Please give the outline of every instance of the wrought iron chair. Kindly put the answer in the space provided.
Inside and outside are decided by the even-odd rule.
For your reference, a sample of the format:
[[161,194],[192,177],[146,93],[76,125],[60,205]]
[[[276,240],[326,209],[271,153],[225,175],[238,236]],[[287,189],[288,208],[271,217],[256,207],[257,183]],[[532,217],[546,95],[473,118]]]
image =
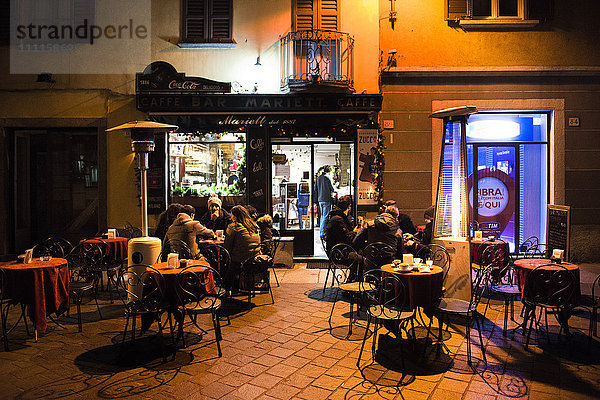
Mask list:
[[[102,265],[105,254],[106,248],[101,245],[107,243],[96,240],[81,241],[77,246],[76,245],[67,256],[69,268],[69,289],[71,296],[75,301],[77,309],[78,331],[82,333],[82,326],[81,305],[83,300],[83,296],[87,293],[91,293],[95,301],[100,319],[103,319],[97,297],[102,271]],[[67,317],[71,314],[67,309]]]
[[272,268],[273,260],[269,255],[262,254],[258,254],[247,259],[242,265],[240,275],[240,292],[246,292],[248,295],[248,303],[251,303],[251,297],[254,297],[258,293],[262,293],[269,292],[272,300],[272,304],[274,304],[274,299],[270,283],[270,273],[269,269]]
[[[437,314],[439,327],[437,354],[439,355],[441,349],[443,338],[443,322],[445,316],[450,316],[463,317],[465,320],[467,345],[467,364],[472,365],[471,354],[471,337],[470,332],[473,321],[476,323],[484,362],[487,362],[481,331],[481,325],[479,319],[481,315],[477,310],[483,294],[490,283],[492,266],[490,264],[487,268],[483,268],[472,283],[471,292],[471,297],[469,301],[455,298],[442,297],[439,302],[434,308],[434,314]],[[433,319],[431,317],[426,340],[429,336]]]
[[598,314],[598,310],[600,307],[600,275],[598,275],[593,282],[591,289],[591,296],[586,295],[582,295],[580,303],[576,308],[582,308],[588,311],[590,315],[589,318],[590,319],[588,331],[588,336],[590,343],[593,336],[598,336],[597,327]]
[[[432,260],[434,265],[442,268],[443,272],[442,285],[445,284],[446,278],[450,270],[451,266],[451,261],[450,256],[447,250],[444,246],[436,244],[431,244],[421,247],[417,252],[416,257],[422,259],[424,263],[428,260]],[[446,288],[443,286],[442,291],[444,293]]]
[[141,228],[134,226],[128,222],[124,225],[124,227],[117,230],[118,234],[118,236],[128,238],[126,239],[131,239],[141,237],[143,233]]
[[386,272],[379,269],[374,269],[365,272],[359,284],[360,292],[362,296],[362,303],[366,307],[368,316],[367,325],[356,365],[360,368],[360,363],[365,344],[369,333],[369,327],[372,321],[374,324],[372,350],[372,359],[375,360],[379,325],[386,321],[390,321],[397,325],[395,336],[400,345],[400,354],[403,371],[405,368],[403,345],[402,330],[406,332],[407,338],[409,335],[407,328],[408,323],[411,323],[413,334],[413,340],[416,340],[414,330],[414,322],[415,310],[411,310],[408,304],[408,296],[404,285],[400,279],[396,274]]
[[[497,294],[503,297],[504,305],[504,315],[503,336],[507,337],[507,329],[509,309],[510,308],[511,319],[515,322],[514,315],[514,300],[522,296],[518,280],[518,276],[515,271],[513,262],[511,262],[497,272],[498,277],[492,280],[490,287],[490,292]],[[492,296],[488,296],[488,299],[484,313],[485,317]]]
[[171,239],[163,243],[162,249],[157,260],[157,263],[166,261],[169,253],[177,253],[180,259],[192,259],[196,258],[192,255],[191,250],[187,243],[181,240],[177,239]]
[[[273,260],[275,257],[279,243],[279,238],[276,239],[266,240],[260,244],[260,250],[261,254],[269,255]],[[276,272],[273,263],[271,269],[275,278],[278,287],[280,286],[278,280]]]
[[[229,270],[231,263],[231,259],[229,251],[224,246],[210,243],[212,244],[205,244],[199,247],[199,252],[206,260],[210,265],[211,268],[219,272],[220,276],[224,275]],[[218,297],[222,300],[229,295],[223,284],[218,287]],[[228,314],[227,317],[228,323],[230,323],[230,318]]]
[[368,271],[372,269],[378,269],[382,266],[386,264],[391,264],[395,257],[396,250],[389,245],[381,242],[375,242],[367,245],[362,252],[363,259],[364,263],[364,272]]
[[[529,272],[525,281],[522,300],[525,308],[523,325],[524,333],[527,336],[525,346],[527,349],[533,325],[536,319],[536,310],[539,308],[541,312],[544,312],[546,325],[546,336],[548,341],[550,341],[548,326],[548,311],[551,311],[554,315],[561,328],[559,334],[564,328],[566,336],[569,337],[569,332],[568,321],[571,311],[574,306],[574,301],[576,285],[576,280],[574,274],[565,267],[559,264],[544,264],[536,268]],[[527,324],[529,321],[529,329],[527,332]]]
[[222,304],[218,294],[223,289],[223,283],[220,275],[215,269],[208,267],[203,267],[202,271],[196,266],[192,266],[184,269],[176,275],[177,293],[179,304],[178,306],[182,316],[178,326],[177,343],[181,336],[185,348],[185,338],[183,332],[183,325],[185,321],[185,315],[189,316],[190,321],[202,332],[207,332],[199,326],[197,320],[198,315],[206,314],[210,314],[215,334],[219,358],[222,356],[220,344],[222,337],[221,329],[219,320],[217,313]]
[[164,296],[165,290],[165,281],[163,275],[156,269],[148,265],[140,264],[130,266],[119,275],[118,283],[120,287],[127,295],[127,299],[125,306],[126,323],[123,333],[123,337],[121,345],[121,352],[124,346],[130,319],[132,319],[132,343],[135,343],[136,319],[138,315],[148,315],[157,321],[158,329],[158,334],[163,354],[163,360],[166,359],[163,337],[161,318],[162,313],[168,309],[168,303]]
[[57,258],[64,258],[70,253],[74,246],[67,240],[63,238],[57,237],[50,237],[37,244],[33,249],[33,257],[49,256]]
[[361,290],[369,285],[361,285],[361,283],[353,279],[349,279],[351,275],[357,276],[360,267],[359,260],[355,251],[351,246],[343,243],[339,243],[332,248],[329,256],[332,267],[332,272],[333,276],[332,281],[337,284],[334,298],[330,315],[328,320],[330,331],[333,329],[331,321],[333,316],[335,307],[341,293],[348,294],[350,301],[350,309],[347,339],[352,335],[352,329],[354,305],[360,301]]

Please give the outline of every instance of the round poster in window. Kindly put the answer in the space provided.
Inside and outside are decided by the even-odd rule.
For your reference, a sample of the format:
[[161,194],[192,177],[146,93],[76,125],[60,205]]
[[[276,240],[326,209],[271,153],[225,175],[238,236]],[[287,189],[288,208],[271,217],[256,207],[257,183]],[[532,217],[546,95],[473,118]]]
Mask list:
[[[509,222],[514,214],[514,203],[515,199],[514,188],[514,180],[503,171],[495,169],[484,169],[477,172],[479,177],[477,191],[477,217],[474,218],[479,224],[479,229],[483,231],[483,237],[491,236],[500,237]],[[473,174],[468,177],[470,210],[473,216]]]

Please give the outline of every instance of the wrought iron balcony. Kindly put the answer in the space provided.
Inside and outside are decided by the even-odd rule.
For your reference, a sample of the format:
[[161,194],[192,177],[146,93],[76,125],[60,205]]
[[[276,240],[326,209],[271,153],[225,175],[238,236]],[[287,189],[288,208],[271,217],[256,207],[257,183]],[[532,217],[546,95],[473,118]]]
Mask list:
[[302,91],[337,90],[347,92],[354,92],[353,69],[353,52],[354,40],[348,33],[320,30],[304,30],[291,32],[280,39],[281,51],[281,90],[286,91]]

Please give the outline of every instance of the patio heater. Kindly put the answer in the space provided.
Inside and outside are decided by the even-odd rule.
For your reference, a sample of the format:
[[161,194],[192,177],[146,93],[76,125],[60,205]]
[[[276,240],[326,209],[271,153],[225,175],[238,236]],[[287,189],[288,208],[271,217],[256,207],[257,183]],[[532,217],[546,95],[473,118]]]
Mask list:
[[159,123],[148,121],[133,121],[105,130],[108,132],[123,130],[129,132],[131,140],[131,146],[132,150],[136,155],[137,168],[140,170],[141,194],[142,237],[131,239],[128,243],[128,264],[151,264],[155,263],[161,249],[161,239],[148,236],[147,192],[147,171],[149,167],[149,153],[154,151],[154,138],[156,133],[163,132],[170,132],[176,130],[179,126]]
[[446,296],[463,299],[469,301],[471,297],[470,243],[470,217],[468,200],[467,176],[466,125],[468,116],[477,112],[476,106],[463,106],[436,111],[429,116],[443,120],[443,130],[434,221],[433,226],[433,242],[444,246],[449,252],[452,264],[445,282]]

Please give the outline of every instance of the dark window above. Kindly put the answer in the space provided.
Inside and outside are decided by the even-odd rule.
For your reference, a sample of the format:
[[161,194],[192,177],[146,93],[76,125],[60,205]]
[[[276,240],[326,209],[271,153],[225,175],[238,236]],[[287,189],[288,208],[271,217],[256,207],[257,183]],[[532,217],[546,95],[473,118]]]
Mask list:
[[182,31],[179,47],[232,47],[236,45],[232,35],[233,15],[233,9],[232,0],[182,0]]

